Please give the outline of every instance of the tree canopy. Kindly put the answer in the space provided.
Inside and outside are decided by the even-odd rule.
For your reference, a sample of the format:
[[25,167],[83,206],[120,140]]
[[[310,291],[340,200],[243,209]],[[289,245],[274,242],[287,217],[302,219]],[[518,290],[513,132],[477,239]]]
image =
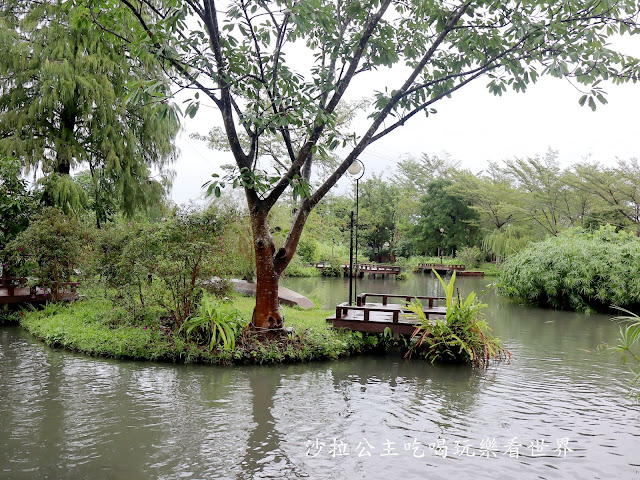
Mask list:
[[150,178],[151,166],[161,167],[173,158],[175,151],[173,141],[178,129],[177,116],[163,118],[158,113],[158,103],[136,104],[127,101],[133,82],[142,79],[153,81],[168,94],[168,85],[158,64],[127,54],[121,40],[100,30],[71,2],[6,0],[0,10],[0,155],[19,159],[27,171],[40,170],[44,175],[42,181],[46,203],[59,205],[67,211],[80,208],[88,203],[84,191],[69,175],[79,167],[90,169],[94,188],[93,204],[99,219],[106,217],[104,203],[109,196],[126,213],[131,214],[135,208],[157,198],[155,184]]
[[[489,91],[499,96],[509,88],[522,92],[542,74],[571,79],[583,92],[579,102],[595,110],[597,102],[607,102],[599,81],[623,82],[638,79],[638,60],[609,48],[610,36],[637,32],[638,3],[634,1],[569,0],[562,2],[432,1],[410,0],[406,2],[387,0],[337,2],[326,0],[236,0],[222,3],[211,0],[110,0],[92,1],[78,0],[101,26],[125,41],[133,55],[154,56],[164,68],[170,70],[180,88],[197,90],[185,112],[195,115],[203,95],[219,109],[224,131],[238,168],[230,182],[243,187],[252,219],[257,271],[257,302],[253,325],[262,328],[279,328],[283,325],[277,304],[277,280],[292,258],[309,213],[367,147],[419,114],[434,115],[434,104],[468,84],[484,77]],[[378,90],[369,111],[369,126],[353,136],[336,128],[336,112],[356,78]],[[304,196],[283,246],[276,249],[268,224],[268,213],[289,187]],[[300,179],[312,156],[342,147],[343,161],[313,189]],[[280,138],[287,153],[283,169],[268,172],[260,164],[261,141],[274,134]],[[377,70],[394,67],[396,85],[381,85]],[[140,96],[158,91],[152,82],[140,91]],[[291,60],[296,48],[303,59],[298,66]],[[303,133],[301,142],[294,141],[294,130]],[[219,191],[219,178],[211,184],[212,191]],[[131,15],[137,19],[135,29],[129,19]]]

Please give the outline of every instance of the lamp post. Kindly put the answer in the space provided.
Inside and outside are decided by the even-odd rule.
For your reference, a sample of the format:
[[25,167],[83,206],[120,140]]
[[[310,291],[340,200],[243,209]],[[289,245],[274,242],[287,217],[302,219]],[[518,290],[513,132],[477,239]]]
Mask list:
[[[356,205],[355,228],[355,275],[352,274],[354,269],[350,268],[350,275],[353,275],[353,289],[354,294],[357,298],[357,282],[358,270],[357,266],[358,258],[357,256],[358,252],[358,226],[359,204],[359,181],[363,176],[365,172],[365,168],[363,163],[359,159],[355,159],[346,171],[356,179]],[[352,279],[350,276],[350,294],[349,303],[352,304],[351,291],[351,285]],[[352,227],[353,229],[353,222]]]
[[441,264],[442,266],[443,264],[443,243],[445,230],[441,227],[439,230],[441,234],[440,256]]

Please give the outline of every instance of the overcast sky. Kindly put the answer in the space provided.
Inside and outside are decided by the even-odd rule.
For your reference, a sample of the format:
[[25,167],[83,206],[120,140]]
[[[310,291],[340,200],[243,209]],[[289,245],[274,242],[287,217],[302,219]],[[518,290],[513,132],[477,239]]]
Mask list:
[[[566,166],[588,157],[604,164],[615,162],[616,158],[640,157],[640,140],[638,116],[640,112],[640,84],[604,85],[609,104],[599,105],[595,112],[578,104],[581,93],[566,80],[545,77],[529,87],[525,93],[506,92],[502,97],[495,97],[486,90],[487,79],[480,79],[454,93],[451,99],[445,99],[434,105],[438,113],[429,117],[417,116],[405,125],[369,147],[360,157],[370,172],[390,173],[398,160],[407,155],[418,156],[422,153],[435,154],[448,153],[464,167],[476,172],[481,171],[490,160],[498,161],[510,158],[543,155],[549,147],[558,151],[561,164]],[[234,162],[230,154],[207,149],[204,142],[190,139],[189,135],[194,132],[205,134],[215,125],[220,125],[218,111],[210,107],[202,107],[194,119],[185,119],[184,128],[178,140],[181,155],[173,167],[176,172],[172,197],[179,204],[202,196],[201,185],[210,178],[212,173],[220,172],[220,165]],[[640,41],[625,41],[622,45],[625,52],[640,57]],[[381,84],[375,89],[382,90],[385,82],[393,89],[394,72],[380,72]],[[364,87],[353,84],[353,90],[363,96]],[[365,127],[355,122],[353,127]]]

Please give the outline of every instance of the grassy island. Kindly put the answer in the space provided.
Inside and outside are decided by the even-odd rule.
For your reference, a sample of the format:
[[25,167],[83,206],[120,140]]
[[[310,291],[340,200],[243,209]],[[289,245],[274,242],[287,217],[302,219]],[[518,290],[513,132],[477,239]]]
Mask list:
[[[332,359],[372,350],[378,346],[378,337],[330,329],[325,320],[330,312],[316,308],[307,311],[291,307],[283,307],[288,325],[293,326],[293,332],[283,336],[270,338],[259,338],[255,333],[245,332],[239,335],[233,348],[226,349],[220,344],[211,347],[188,338],[181,332],[174,332],[158,319],[138,322],[115,318],[109,301],[102,299],[91,299],[76,302],[70,305],[52,304],[41,310],[20,313],[20,324],[31,333],[52,347],[58,347],[93,356],[188,363],[235,364],[254,363],[258,364]],[[236,312],[242,320],[250,320],[254,302],[251,297],[237,296],[221,307],[228,312]]]

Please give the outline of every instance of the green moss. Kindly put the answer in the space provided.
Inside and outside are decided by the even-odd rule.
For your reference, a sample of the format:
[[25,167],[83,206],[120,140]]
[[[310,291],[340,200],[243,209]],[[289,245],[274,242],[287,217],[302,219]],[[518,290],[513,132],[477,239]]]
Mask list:
[[[152,319],[146,325],[132,326],[125,322],[113,323],[110,302],[98,299],[78,301],[71,305],[50,305],[42,310],[23,313],[20,322],[23,327],[52,347],[59,347],[93,356],[191,363],[211,363],[222,364],[245,363],[274,363],[333,359],[370,350],[378,345],[378,338],[354,332],[338,331],[329,327],[325,320],[331,312],[320,309],[303,310],[291,307],[283,307],[287,325],[295,328],[295,334],[271,338],[259,337],[247,331],[238,340],[234,348],[228,352],[218,347],[212,350],[188,341]],[[233,306],[246,318],[250,320],[254,305],[254,298],[239,296],[233,300]]]

